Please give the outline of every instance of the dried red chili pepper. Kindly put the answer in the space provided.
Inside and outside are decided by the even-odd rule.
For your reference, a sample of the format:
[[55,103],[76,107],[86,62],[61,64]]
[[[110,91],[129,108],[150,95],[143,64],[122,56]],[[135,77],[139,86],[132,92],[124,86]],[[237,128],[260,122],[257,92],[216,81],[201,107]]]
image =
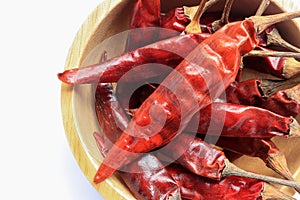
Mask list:
[[272,169],[282,176],[289,180],[293,180],[292,175],[288,168],[287,162],[285,157],[275,143],[268,139],[246,138],[233,138],[219,137],[216,144],[217,145],[228,150],[253,157],[257,157],[261,159],[265,162],[266,166]]
[[268,110],[252,106],[246,106],[237,104],[225,103],[214,103],[200,110],[199,117],[200,118],[194,117],[185,130],[188,131],[193,131],[195,126],[198,127],[198,133],[200,134],[224,136],[225,137],[241,137],[264,138],[270,138],[276,136],[300,136],[300,126],[294,118],[288,117],[284,117]]
[[[284,81],[275,81],[263,79],[261,80],[256,79],[252,79],[241,82],[237,83],[237,82],[233,83],[227,88],[226,93],[226,101],[230,103],[255,106],[270,110],[271,111],[280,115],[290,117],[288,116],[296,117],[300,113],[299,102],[299,97],[293,94],[299,94],[299,85],[294,86],[289,89],[282,90],[276,91],[286,85],[295,85]],[[296,79],[291,81],[296,83],[300,81]]]
[[[141,200],[174,200],[181,199],[180,196],[179,187],[175,181],[166,169],[165,169],[163,164],[154,156],[150,154],[146,154],[133,162],[118,172],[118,173],[136,199]],[[104,137],[98,133],[95,132],[94,135],[96,142],[101,154],[105,157],[107,150],[109,147],[105,141]]]
[[217,181],[205,178],[206,177],[197,176],[179,165],[172,164],[165,167],[166,169],[176,181],[180,187],[180,191],[182,198],[186,199],[199,200],[225,200],[223,199],[238,200],[242,199],[245,200],[272,199],[290,199],[293,198],[282,193],[278,190],[266,183],[259,181],[255,179],[245,178],[234,176],[223,177],[220,181]]
[[133,31],[129,31],[129,32],[125,49],[127,50],[125,51],[131,51],[138,48],[154,42],[158,40],[158,29],[152,30],[154,29],[147,29],[147,27],[160,27],[161,10],[160,1],[160,0],[149,1],[145,0],[136,0],[133,9],[130,22],[130,29],[136,29]]
[[[290,78],[298,73],[299,73],[300,66],[300,62],[295,59],[296,58],[282,57],[276,57],[268,56],[264,57],[252,56],[245,56],[243,59],[243,65],[244,67],[254,69],[261,72],[266,73],[282,78]],[[269,49],[268,49],[261,47],[257,47],[257,49],[262,51],[269,52],[276,52]]]
[[[197,45],[210,36],[210,34],[188,34],[186,35],[178,36],[155,43],[142,48],[140,48],[111,59],[106,62],[80,68],[70,69],[58,74],[58,78],[62,81],[69,84],[74,84],[93,83],[98,81],[105,82],[116,82],[128,71],[139,66],[148,64],[149,63],[157,63],[169,66],[170,67],[176,67],[188,53],[192,51]],[[158,75],[168,74],[171,71],[166,67],[144,67],[136,69],[136,73],[130,77],[128,76],[129,81],[143,80],[150,77],[154,77]]]
[[299,115],[300,111],[300,84],[298,85],[293,87],[289,89],[279,91],[269,97],[264,101],[263,102],[261,106],[262,107],[275,112],[284,116],[291,116],[295,117]]
[[198,175],[212,179],[220,181],[223,177],[232,176],[238,176],[252,178],[265,181],[270,183],[274,183],[285,184],[294,187],[298,192],[300,188],[300,185],[294,181],[278,179],[276,181],[273,177],[263,176],[242,170],[238,168],[234,165],[229,162],[222,151],[208,144],[201,139],[188,134],[181,133],[172,141],[172,145],[168,145],[159,151],[166,156],[172,159],[176,159],[176,162],[186,168],[190,171]]
[[[108,153],[104,161],[99,168],[94,178],[95,183],[100,182],[111,175],[120,167],[131,162],[131,158],[127,155],[127,151],[136,153],[143,152],[147,152],[166,144],[183,129],[196,112],[212,103],[212,101],[220,95],[229,84],[235,80],[241,61],[241,56],[249,52],[257,46],[256,31],[260,32],[273,23],[281,21],[292,17],[299,16],[300,12],[260,17],[253,17],[244,21],[227,24],[196,47],[176,68],[150,96],[141,106],[137,111],[128,126],[119,139],[115,144],[116,148],[113,147]],[[193,94],[189,94],[186,86],[190,86]],[[165,124],[161,125],[161,117],[165,117]],[[153,105],[157,108],[149,112]],[[163,86],[168,86],[171,90]],[[175,96],[172,91],[176,91]],[[154,119],[152,114],[156,114]],[[124,150],[120,152],[119,148]],[[178,128],[182,125],[182,128]]]

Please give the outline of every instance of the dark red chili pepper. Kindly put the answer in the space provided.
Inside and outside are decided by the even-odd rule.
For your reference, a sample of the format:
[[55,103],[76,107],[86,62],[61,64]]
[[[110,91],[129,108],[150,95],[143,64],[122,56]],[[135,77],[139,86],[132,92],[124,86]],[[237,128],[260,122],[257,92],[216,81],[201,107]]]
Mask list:
[[[237,83],[237,82],[231,84],[226,90],[226,101],[230,103],[255,106],[270,110],[271,111],[280,115],[290,117],[288,116],[296,117],[300,113],[299,102],[299,97],[295,94],[299,94],[299,85],[294,86],[289,89],[276,91],[276,89],[282,86],[287,84],[283,81],[277,81],[252,79],[241,82]],[[268,93],[273,93],[272,95],[268,97]],[[297,80],[294,82],[300,82]]]
[[131,51],[138,48],[157,41],[158,39],[158,29],[152,30],[154,29],[148,29],[148,27],[160,27],[161,15],[161,11],[160,0],[146,1],[148,0],[136,0],[134,5],[130,22],[130,29],[127,40],[126,47],[126,51]]
[[222,151],[208,144],[201,139],[188,134],[182,133],[173,140],[171,146],[170,144],[166,145],[163,149],[160,149],[160,153],[172,159],[175,159],[177,163],[183,166],[192,172],[198,175],[212,179],[216,180],[220,180],[224,177],[229,176],[239,176],[251,178],[255,178],[261,180],[271,183],[272,182],[282,184],[290,183],[297,184],[293,186],[289,185],[299,191],[300,187],[296,182],[288,180],[284,180],[280,179],[275,180],[273,177],[263,176],[244,171],[238,168],[234,165],[229,162]]
[[272,111],[284,116],[291,116],[296,117],[299,115],[300,111],[300,84],[297,85],[289,89],[279,91],[269,97],[264,101],[262,103],[261,107],[265,108]]
[[162,39],[163,39],[175,36],[184,31],[186,27],[190,22],[191,21],[189,17],[184,13],[184,8],[182,7],[178,7],[174,9],[173,9],[165,14],[162,13],[161,18],[161,23],[160,27],[163,28],[171,30],[175,30],[176,31],[160,30],[159,38]]
[[[257,30],[263,30],[272,23],[287,20],[286,16],[294,17],[299,15],[300,11],[295,13],[283,14],[260,17],[253,17],[244,21],[227,24],[197,46],[176,68],[163,82],[144,102],[137,111],[128,126],[114,146],[108,153],[104,161],[100,166],[94,178],[94,182],[97,183],[102,181],[111,175],[122,166],[131,162],[132,160],[126,151],[137,153],[150,151],[168,143],[186,126],[196,112],[212,103],[214,99],[218,97],[230,83],[234,82],[241,63],[241,56],[249,52],[257,46],[256,33]],[[187,86],[191,87],[188,90]],[[165,120],[164,124],[161,123]]]
[[197,176],[179,165],[173,164],[166,167],[167,170],[176,181],[180,188],[181,196],[186,199],[201,200],[220,200],[229,199],[233,200],[248,199],[248,200],[252,199],[254,200],[259,199],[264,188],[264,182],[253,179],[239,177],[233,176],[225,177],[219,181],[212,180],[201,176]]
[[[254,69],[258,71],[270,74],[277,76],[282,77],[284,73],[283,72],[285,64],[285,58],[283,57],[263,57],[251,56],[247,56],[243,58],[243,65],[244,67]],[[265,51],[272,51],[272,50],[264,48],[259,46],[259,47],[255,48],[258,50]]]
[[249,178],[245,178],[234,176],[223,177],[220,181],[217,181],[205,178],[206,177],[197,176],[179,165],[173,164],[165,167],[166,169],[176,181],[180,187],[180,191],[182,198],[186,199],[199,200],[224,200],[228,199],[233,200],[248,200],[271,199],[277,198],[284,199],[290,199],[292,198],[282,193],[278,190],[268,184],[258,180]]
[[[166,169],[165,169],[163,164],[154,156],[150,154],[146,154],[133,162],[118,172],[120,176],[136,199],[141,200],[175,200],[180,199],[179,187],[175,181]],[[105,157],[108,147],[103,136],[95,132],[94,135],[97,144],[101,154]]]
[[276,136],[300,136],[300,127],[296,120],[290,117],[284,117],[282,116],[264,109],[252,106],[246,106],[237,104],[223,103],[214,103],[200,110],[199,119],[197,116],[192,119],[189,125],[185,130],[187,131],[191,131],[195,130],[196,125],[198,125],[198,133],[201,134],[214,135],[218,135],[226,137],[242,137],[265,138],[270,138]]
[[143,80],[147,78],[170,73],[170,69],[166,67],[153,66],[139,67],[147,64],[152,65],[156,63],[162,64],[171,67],[176,67],[188,53],[192,51],[197,45],[210,36],[210,34],[188,34],[179,36],[168,39],[134,50],[131,52],[125,53],[120,56],[111,59],[106,62],[80,68],[70,69],[58,74],[58,78],[65,83],[72,84],[93,83],[98,81],[105,82],[117,82],[125,73],[134,68],[136,69],[135,73],[131,73],[131,76],[127,76],[128,81],[132,81]]
[[275,143],[268,139],[246,138],[232,138],[220,137],[217,141],[216,145],[231,151],[241,154],[259,158],[263,160],[266,164],[266,166],[272,169],[282,176],[289,180],[293,180],[291,173],[287,166],[287,162],[285,157]]

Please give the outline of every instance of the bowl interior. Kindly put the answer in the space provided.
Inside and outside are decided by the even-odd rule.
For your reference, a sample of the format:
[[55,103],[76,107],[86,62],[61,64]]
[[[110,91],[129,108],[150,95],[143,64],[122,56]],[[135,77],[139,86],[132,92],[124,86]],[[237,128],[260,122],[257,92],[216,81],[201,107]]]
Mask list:
[[[131,10],[134,1],[125,0],[118,3],[117,6],[111,9],[103,20],[93,28],[93,34],[86,44],[83,44],[84,48],[80,57],[80,61],[79,65],[83,66],[99,62],[102,52],[107,51],[109,57],[117,56],[123,52],[127,34],[126,30],[128,29]],[[82,145],[91,163],[97,169],[102,159],[93,137],[93,131],[101,132],[94,109],[94,93],[95,89],[93,85],[77,85],[73,87],[72,107],[76,129]],[[300,143],[300,139],[289,139],[275,138],[274,140],[287,157],[288,164],[293,174],[298,178],[300,162],[300,158],[297,154],[297,147]],[[235,162],[239,166],[244,169],[268,175],[278,176],[267,168],[261,160],[244,156]],[[297,46],[300,46],[299,28],[294,23],[290,21],[278,24],[279,31],[285,39]],[[245,16],[249,16],[254,14],[259,4],[259,0],[240,0],[235,2],[231,12]],[[179,5],[197,5],[198,1],[176,0],[170,1],[164,0],[162,3],[162,10],[166,11]],[[115,192],[121,192],[125,199],[133,198],[121,182],[116,176],[111,179]],[[269,7],[266,13],[278,13],[283,10],[276,4],[272,3]],[[218,11],[222,10],[224,4],[222,2],[213,7],[210,11]],[[284,188],[288,192],[293,192],[288,190]]]

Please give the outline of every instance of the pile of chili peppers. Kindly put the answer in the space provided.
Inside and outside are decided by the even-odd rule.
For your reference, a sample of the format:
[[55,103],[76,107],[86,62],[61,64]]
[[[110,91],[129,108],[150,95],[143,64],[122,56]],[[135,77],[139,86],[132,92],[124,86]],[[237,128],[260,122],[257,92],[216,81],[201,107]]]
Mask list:
[[[103,134],[95,132],[94,136],[100,151],[105,158],[95,175],[94,182],[99,183],[114,173],[118,173],[134,196],[138,199],[273,199],[294,199],[270,185],[272,183],[290,186],[299,192],[300,185],[294,181],[284,155],[272,140],[273,137],[300,137],[300,127],[296,119],[300,111],[300,63],[286,52],[287,57],[267,56],[269,52],[278,53],[269,44],[269,39],[274,37],[274,33],[279,34],[274,23],[300,16],[300,12],[281,14],[269,16],[260,16],[270,2],[263,0],[255,16],[244,19],[240,16],[229,16],[233,0],[225,0],[224,13],[206,13],[207,8],[223,0],[202,0],[196,10],[186,13],[186,7],[175,8],[166,13],[161,12],[160,0],[135,0],[129,28],[133,30],[129,32],[125,52],[120,56],[107,60],[107,51],[103,54],[100,62],[90,66],[68,70],[58,74],[60,80],[69,84],[96,84],[95,101],[95,111]],[[244,155],[258,157],[270,168],[283,177],[281,179],[259,175],[239,169],[230,162]],[[244,68],[248,68],[272,75],[275,79],[243,79]],[[157,69],[155,64],[150,64],[139,70],[138,66],[152,63],[169,66],[168,70]],[[119,81],[130,69],[136,72]],[[293,45],[285,43],[281,48],[288,47],[291,51]],[[254,49],[259,51],[259,55],[251,53]],[[116,90],[111,83],[117,83]],[[149,27],[160,28],[152,31]],[[153,80],[161,80],[159,84]],[[139,29],[138,33],[132,29]],[[141,85],[137,90],[136,85]]]

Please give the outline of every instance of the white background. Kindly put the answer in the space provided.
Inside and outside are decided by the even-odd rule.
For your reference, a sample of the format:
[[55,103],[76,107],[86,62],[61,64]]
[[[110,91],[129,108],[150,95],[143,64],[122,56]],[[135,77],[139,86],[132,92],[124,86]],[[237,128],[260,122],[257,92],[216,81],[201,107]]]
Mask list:
[[0,1],[0,88],[1,94],[0,113],[1,117],[0,128],[0,199],[11,199],[52,200],[56,199],[71,200],[102,200],[100,196],[84,177],[71,153],[65,134],[62,122],[60,106],[60,83],[55,75],[62,71],[70,47],[75,36],[81,25],[101,0],[20,0]]
[[88,182],[80,170],[69,148],[63,129],[60,106],[60,83],[56,77],[57,72],[62,71],[67,54],[74,38],[81,25],[101,0],[54,0],[50,1],[26,0],[12,1],[0,2],[0,64],[1,68],[0,87],[1,96],[0,111],[1,118],[0,129],[1,136],[0,141],[0,199],[12,199],[51,200],[55,199],[72,200],[101,200],[101,197]]

